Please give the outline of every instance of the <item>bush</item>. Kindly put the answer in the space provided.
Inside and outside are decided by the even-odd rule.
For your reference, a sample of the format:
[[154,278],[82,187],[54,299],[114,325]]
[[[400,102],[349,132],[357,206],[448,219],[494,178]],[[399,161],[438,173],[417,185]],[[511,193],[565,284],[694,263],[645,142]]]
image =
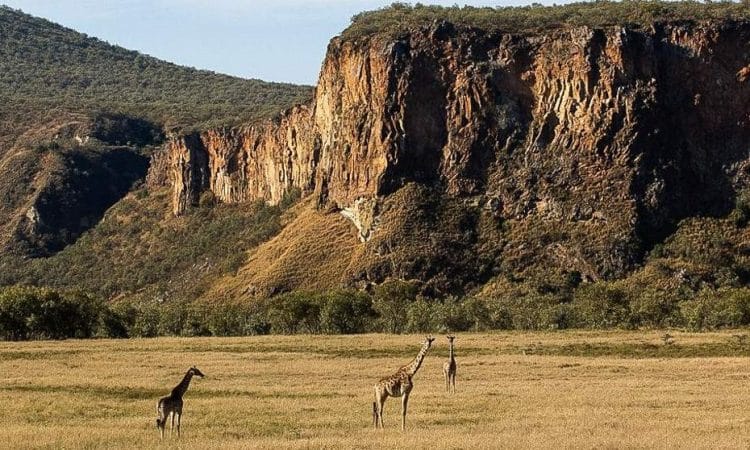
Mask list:
[[404,331],[411,333],[423,333],[434,332],[437,327],[435,325],[433,321],[433,315],[434,309],[433,305],[424,298],[420,297],[415,301],[411,302],[408,306],[406,313],[406,327]]
[[321,332],[329,334],[345,334],[362,333],[372,328],[371,324],[375,316],[375,312],[372,305],[372,299],[366,294],[353,291],[338,291],[322,296],[323,304],[320,315]]
[[493,321],[497,328],[505,329],[536,330],[563,329],[571,326],[571,317],[570,306],[564,303],[562,298],[555,295],[548,294],[544,295],[536,292],[515,295],[511,294],[488,300]]
[[716,291],[707,289],[701,291],[692,299],[683,302],[680,306],[680,312],[685,324],[690,328],[695,330],[742,326],[750,324],[750,289],[746,288],[724,289]]
[[125,338],[129,337],[128,327],[125,318],[113,309],[111,308],[104,308],[100,317],[97,337],[108,338]]
[[177,336],[185,334],[188,321],[189,311],[189,305],[183,302],[166,302],[160,306],[159,313],[160,317],[158,327],[160,335],[164,335]]
[[271,332],[277,334],[318,333],[320,330],[320,323],[321,301],[318,295],[306,293],[295,292],[283,294],[268,300],[268,320],[271,327]]
[[59,292],[49,289],[26,287],[12,287],[3,289],[0,293],[0,336],[7,340],[44,339],[89,338],[97,334],[100,323],[100,317],[104,308],[102,303],[87,295],[77,292]]
[[383,283],[375,288],[373,299],[373,307],[379,318],[379,330],[392,333],[403,333],[406,329],[406,323],[405,319],[410,304],[415,300],[418,292],[417,286],[409,282],[398,280],[391,280]]
[[555,29],[566,26],[580,26],[601,27],[615,24],[637,26],[647,26],[656,21],[679,20],[696,20],[716,18],[746,18],[750,15],[746,6],[733,2],[706,2],[686,1],[676,2],[654,1],[598,1],[594,2],[580,2],[563,5],[544,6],[537,3],[519,7],[447,7],[397,2],[388,7],[360,13],[352,17],[352,23],[342,35],[349,40],[375,34],[395,35],[408,29],[447,21],[454,24],[510,33],[532,32],[542,29]]
[[635,293],[631,293],[631,299],[629,303],[630,311],[630,316],[628,322],[630,326],[665,327],[680,325],[681,319],[679,315],[679,298],[677,294],[673,292],[651,288],[647,288]]
[[246,334],[247,330],[248,317],[250,316],[248,307],[244,305],[233,303],[212,306],[207,314],[208,329],[211,335],[216,336],[241,336]]
[[135,308],[135,319],[129,330],[129,335],[132,337],[157,337],[160,333],[160,311],[158,306],[153,304],[142,304]]
[[464,300],[464,309],[467,319],[471,324],[469,329],[476,331],[484,331],[494,329],[506,328],[504,318],[493,313],[490,309],[486,300],[476,297],[470,297]]
[[467,312],[466,303],[455,297],[449,295],[444,301],[436,303],[435,311],[433,313],[433,319],[436,332],[447,332],[466,331],[470,329],[474,322]]
[[735,200],[735,209],[731,212],[730,217],[734,223],[738,228],[742,228],[746,226],[750,220],[750,192],[744,191],[737,193]]
[[627,325],[629,317],[629,299],[626,291],[611,282],[600,281],[595,283],[583,285],[575,291],[571,306],[575,326],[587,328],[608,328]]

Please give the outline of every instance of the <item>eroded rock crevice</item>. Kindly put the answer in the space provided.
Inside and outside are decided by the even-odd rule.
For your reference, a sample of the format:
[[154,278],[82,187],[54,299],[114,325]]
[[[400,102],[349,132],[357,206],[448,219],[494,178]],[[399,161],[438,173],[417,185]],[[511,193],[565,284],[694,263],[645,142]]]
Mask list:
[[415,29],[395,39],[377,35],[356,42],[335,38],[330,44],[312,104],[285,111],[278,119],[250,126],[209,131],[172,139],[164,152],[151,166],[162,175],[149,177],[172,184],[175,215],[197,202],[200,192],[208,189],[224,203],[260,199],[276,204],[290,188],[337,207],[357,225],[361,239],[369,240],[374,229],[363,209],[368,200],[389,195],[411,182],[428,185],[448,197],[481,196],[493,199],[493,215],[518,222],[558,224],[562,232],[545,246],[576,257],[558,259],[573,262],[593,277],[619,277],[633,268],[648,248],[668,234],[679,220],[693,215],[726,215],[737,191],[748,186],[748,144],[750,136],[750,89],[746,82],[750,58],[750,25],[743,22],[659,23],[649,27],[566,28],[529,36],[492,33],[440,23]]

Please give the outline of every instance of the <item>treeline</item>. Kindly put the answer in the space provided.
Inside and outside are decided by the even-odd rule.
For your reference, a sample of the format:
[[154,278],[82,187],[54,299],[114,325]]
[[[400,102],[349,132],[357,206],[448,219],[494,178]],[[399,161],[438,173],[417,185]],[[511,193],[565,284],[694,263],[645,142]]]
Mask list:
[[0,339],[14,340],[108,337],[115,338],[169,336],[232,336],[278,334],[349,334],[369,332],[410,333],[501,330],[547,330],[574,328],[609,328],[676,327],[700,330],[750,325],[750,288],[730,288],[700,291],[687,300],[663,291],[627,292],[607,281],[583,285],[568,301],[552,295],[507,296],[492,298],[471,297],[430,300],[419,296],[415,284],[399,281],[391,281],[378,286],[370,293],[344,290],[326,293],[287,293],[273,298],[246,303],[133,303],[126,301],[106,303],[84,293],[28,287],[11,287],[0,289]]
[[750,9],[745,4],[727,1],[716,2],[680,1],[626,1],[599,1],[574,3],[563,5],[545,6],[538,3],[517,7],[447,7],[397,2],[388,7],[355,15],[351,24],[343,34],[346,38],[355,38],[375,34],[396,34],[405,30],[443,20],[460,25],[505,32],[516,33],[558,28],[562,26],[584,26],[598,27],[627,24],[637,26],[648,25],[656,21],[669,21],[720,19],[750,19]]

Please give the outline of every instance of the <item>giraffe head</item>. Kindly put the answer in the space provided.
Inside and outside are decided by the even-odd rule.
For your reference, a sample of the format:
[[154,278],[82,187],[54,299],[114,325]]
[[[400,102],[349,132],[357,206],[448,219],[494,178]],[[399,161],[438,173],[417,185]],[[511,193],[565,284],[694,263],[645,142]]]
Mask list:
[[197,367],[193,366],[192,366],[190,370],[190,373],[194,376],[196,376],[202,378],[204,377],[204,375]]
[[446,337],[449,341],[450,342],[452,343],[454,341],[455,337],[456,336],[451,335],[447,335]]
[[424,345],[428,348],[430,347],[435,338],[431,336],[427,336],[423,344]]

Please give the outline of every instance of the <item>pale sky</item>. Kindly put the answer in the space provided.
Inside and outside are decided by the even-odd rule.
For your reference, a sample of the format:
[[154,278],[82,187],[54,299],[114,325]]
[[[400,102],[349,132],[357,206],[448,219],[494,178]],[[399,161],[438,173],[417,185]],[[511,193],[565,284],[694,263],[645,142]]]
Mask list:
[[[315,84],[328,41],[343,30],[357,12],[379,8],[391,4],[393,0],[107,0],[0,0],[4,4],[115,44],[179,64],[248,78],[308,84]],[[459,1],[453,0],[421,0],[425,4],[492,6],[521,5],[532,1],[514,0]]]

